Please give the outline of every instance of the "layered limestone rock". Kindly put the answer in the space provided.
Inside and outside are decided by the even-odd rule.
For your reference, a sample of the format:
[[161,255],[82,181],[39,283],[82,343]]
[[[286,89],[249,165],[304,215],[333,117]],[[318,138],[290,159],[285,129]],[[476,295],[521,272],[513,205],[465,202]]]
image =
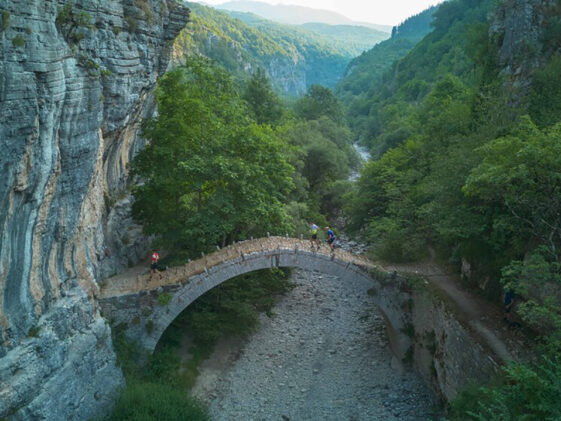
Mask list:
[[118,271],[130,257],[129,249],[122,253],[115,247],[123,242],[108,235],[107,219],[115,226],[123,212],[114,206],[126,191],[127,163],[142,144],[136,138],[142,117],[154,112],[152,94],[157,77],[167,69],[173,39],[188,20],[188,10],[171,0],[5,0],[1,4],[0,41],[0,210],[0,418],[27,419],[86,419],[102,412],[122,379],[112,348],[109,329],[99,314],[95,298],[102,275]]
[[557,37],[555,31],[547,32],[557,27],[557,18],[561,11],[561,7],[556,0],[506,0],[499,5],[490,27],[490,33],[497,43],[499,49],[498,54],[498,63],[505,78],[505,82],[511,94],[511,102],[515,105],[523,104],[525,96],[530,88],[534,71],[542,66],[556,52],[552,49],[548,38]]

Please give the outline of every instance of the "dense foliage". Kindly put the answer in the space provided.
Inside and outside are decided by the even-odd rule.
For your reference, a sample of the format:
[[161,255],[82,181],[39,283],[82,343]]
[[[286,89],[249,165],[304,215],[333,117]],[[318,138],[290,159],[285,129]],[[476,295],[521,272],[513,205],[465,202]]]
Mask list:
[[371,147],[375,160],[366,165],[354,191],[346,197],[349,228],[359,231],[371,242],[378,257],[389,260],[413,260],[423,257],[429,247],[435,248],[441,256],[460,267],[461,261],[469,263],[471,269],[467,280],[473,288],[481,287],[490,299],[499,300],[504,289],[513,289],[517,295],[517,313],[521,322],[535,330],[539,337],[536,362],[507,366],[495,384],[467,392],[452,405],[451,418],[461,420],[559,419],[561,343],[561,217],[561,115],[558,111],[561,101],[558,80],[561,51],[551,35],[556,31],[558,19],[552,18],[559,9],[559,2],[554,2],[543,10],[545,17],[538,43],[530,46],[516,58],[534,69],[526,75],[505,75],[498,59],[504,37],[499,33],[489,31],[489,19],[498,5],[493,1],[454,0],[443,4],[434,14],[433,30],[387,73],[370,87],[368,96],[359,92],[360,108],[355,97],[342,97],[350,114],[364,109],[362,120],[355,125],[364,143]]
[[205,409],[198,403],[189,397],[184,390],[175,388],[170,385],[147,382],[142,382],[131,380],[121,394],[110,416],[106,418],[106,421],[183,421],[187,420],[194,421],[206,421],[210,419]]
[[384,76],[390,70],[396,61],[402,58],[432,29],[430,25],[436,6],[408,19],[393,29],[391,38],[380,43],[373,48],[363,53],[351,61],[348,66],[344,78],[337,84],[337,95],[347,107],[347,117],[350,125],[359,136],[365,131],[371,106],[372,97],[377,96],[388,81],[389,73],[384,80]]
[[291,176],[293,169],[289,163],[285,144],[271,128],[256,124],[249,116],[248,110],[228,75],[222,70],[203,60],[191,60],[188,66],[170,72],[160,81],[157,94],[159,110],[157,117],[144,123],[144,134],[151,142],[134,160],[132,173],[141,177],[143,182],[135,188],[134,216],[142,223],[147,234],[153,235],[170,250],[184,250],[194,255],[218,245],[222,246],[253,235],[262,236],[269,232],[282,235],[291,228],[282,204],[292,186]]

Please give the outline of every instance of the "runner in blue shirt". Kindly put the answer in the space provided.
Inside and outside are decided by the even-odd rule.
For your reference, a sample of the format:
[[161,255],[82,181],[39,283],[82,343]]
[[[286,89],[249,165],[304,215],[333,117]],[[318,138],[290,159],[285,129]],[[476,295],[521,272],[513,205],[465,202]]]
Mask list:
[[336,249],[335,248],[335,242],[336,238],[332,229],[329,226],[324,228],[327,230],[327,234],[328,238],[327,237],[327,242],[332,250]]

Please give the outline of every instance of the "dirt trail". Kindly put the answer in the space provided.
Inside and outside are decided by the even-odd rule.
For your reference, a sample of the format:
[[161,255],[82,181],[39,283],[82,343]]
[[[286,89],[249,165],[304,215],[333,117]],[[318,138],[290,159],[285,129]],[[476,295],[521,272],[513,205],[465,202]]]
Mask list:
[[503,312],[499,303],[495,304],[467,290],[461,285],[461,281],[458,275],[431,260],[407,264],[399,264],[377,263],[386,270],[420,275],[445,294],[454,304],[461,322],[468,325],[485,346],[493,352],[498,360],[503,364],[513,361],[519,361],[524,358],[528,348],[526,339],[521,331],[509,329],[503,320]]

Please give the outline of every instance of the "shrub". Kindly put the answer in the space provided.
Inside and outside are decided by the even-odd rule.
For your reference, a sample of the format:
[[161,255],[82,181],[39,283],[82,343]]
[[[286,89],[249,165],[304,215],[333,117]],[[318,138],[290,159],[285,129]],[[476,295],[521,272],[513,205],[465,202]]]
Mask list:
[[14,47],[22,47],[25,45],[25,41],[23,37],[21,35],[17,35],[12,39],[12,43]]
[[4,31],[4,30],[8,29],[8,28],[10,24],[10,12],[3,10],[5,11],[2,11],[1,21],[0,28],[0,32]]
[[84,11],[78,13],[74,9],[71,4],[67,4],[59,9],[55,24],[67,41],[75,44],[82,40],[85,36],[84,30],[91,29],[95,26],[91,23],[92,19],[88,13]]
[[152,24],[155,22],[154,15],[147,1],[145,0],[137,0],[137,6],[143,11],[145,19],[146,19],[148,23]]
[[39,333],[41,329],[40,326],[32,326],[28,331],[28,336],[31,337],[38,337]]
[[530,103],[529,110],[533,119],[539,126],[544,127],[550,126],[561,121],[561,89],[558,82],[558,77],[561,71],[561,55],[557,54],[551,58],[547,64],[534,74],[534,78],[530,95]]
[[163,293],[159,294],[157,299],[159,304],[162,306],[167,306],[170,302],[172,298],[172,296],[168,293]]
[[552,359],[544,358],[537,364],[512,364],[502,370],[501,377],[497,377],[490,386],[486,387],[468,389],[458,396],[451,404],[449,419],[455,420],[559,420],[561,416],[561,402],[559,398],[561,391],[561,385],[559,381],[561,374],[561,361],[558,356]]
[[147,333],[150,334],[154,331],[154,322],[151,320],[149,320],[146,324],[145,328]]
[[134,380],[128,382],[126,389],[122,391],[112,412],[106,421],[126,421],[149,420],[184,421],[184,420],[197,421],[205,421],[209,420],[208,414],[201,404],[189,397],[185,391],[165,384]]
[[125,17],[125,21],[127,24],[128,30],[130,33],[134,33],[137,31],[138,27],[138,22],[136,18],[132,16],[127,16]]

